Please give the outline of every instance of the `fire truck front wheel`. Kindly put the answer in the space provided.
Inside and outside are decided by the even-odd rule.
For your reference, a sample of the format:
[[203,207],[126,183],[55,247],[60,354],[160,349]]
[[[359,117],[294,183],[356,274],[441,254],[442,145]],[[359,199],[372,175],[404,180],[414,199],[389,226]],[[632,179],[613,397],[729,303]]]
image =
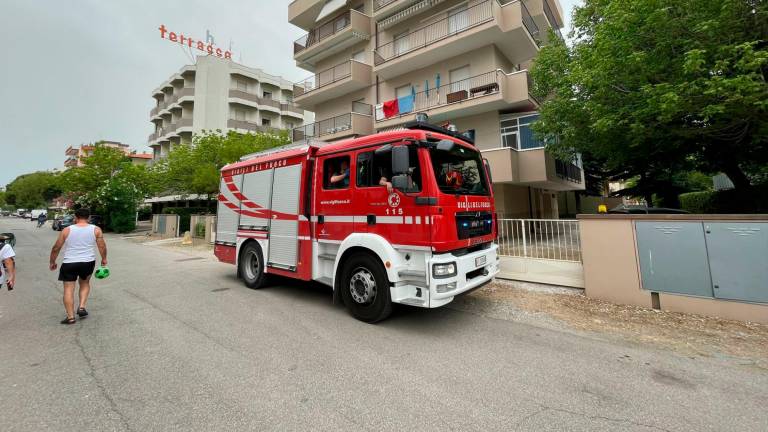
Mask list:
[[368,254],[357,254],[350,257],[344,265],[340,287],[340,293],[346,306],[354,317],[364,322],[373,323],[383,320],[389,316],[392,308],[389,282],[384,267],[378,259]]
[[257,242],[250,242],[242,247],[239,259],[239,272],[246,286],[250,288],[257,289],[263,287],[266,281],[266,275],[264,272],[264,264],[263,255],[261,248]]

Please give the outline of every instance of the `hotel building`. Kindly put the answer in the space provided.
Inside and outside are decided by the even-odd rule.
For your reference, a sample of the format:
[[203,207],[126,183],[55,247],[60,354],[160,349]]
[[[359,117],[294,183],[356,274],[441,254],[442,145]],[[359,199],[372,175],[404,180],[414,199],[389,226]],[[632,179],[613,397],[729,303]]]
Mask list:
[[294,42],[293,51],[296,64],[312,74],[294,85],[294,101],[304,109],[314,111],[316,121],[293,129],[294,140],[310,137],[332,141],[400,127],[420,113],[428,114],[430,123],[455,125],[461,131],[469,131],[491,167],[498,212],[505,217],[558,218],[558,201],[567,202],[562,192],[584,190],[584,178],[580,161],[564,162],[554,159],[534,136],[529,125],[536,120],[540,102],[531,94],[531,80],[527,69],[552,33],[557,38],[563,25],[561,7],[557,0],[349,0],[294,0],[288,7],[288,21],[308,32]]

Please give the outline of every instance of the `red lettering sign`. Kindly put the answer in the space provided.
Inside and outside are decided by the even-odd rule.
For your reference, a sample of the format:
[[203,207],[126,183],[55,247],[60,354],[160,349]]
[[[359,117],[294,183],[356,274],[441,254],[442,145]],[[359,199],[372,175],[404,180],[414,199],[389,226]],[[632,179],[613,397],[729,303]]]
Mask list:
[[167,39],[172,42],[180,43],[181,45],[185,45],[190,48],[195,48],[200,51],[210,55],[214,55],[220,58],[231,59],[232,57],[232,52],[228,50],[223,50],[217,47],[213,44],[207,44],[202,41],[196,40],[183,34],[168,31],[163,23],[159,28],[161,39]]

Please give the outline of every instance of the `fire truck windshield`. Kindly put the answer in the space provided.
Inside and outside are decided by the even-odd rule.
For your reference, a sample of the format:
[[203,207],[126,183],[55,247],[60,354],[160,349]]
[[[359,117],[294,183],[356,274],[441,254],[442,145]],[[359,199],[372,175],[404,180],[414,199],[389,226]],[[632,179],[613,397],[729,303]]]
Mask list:
[[431,161],[439,189],[444,193],[460,195],[480,195],[485,196],[489,195],[484,166],[479,152],[456,144],[450,150],[430,149]]

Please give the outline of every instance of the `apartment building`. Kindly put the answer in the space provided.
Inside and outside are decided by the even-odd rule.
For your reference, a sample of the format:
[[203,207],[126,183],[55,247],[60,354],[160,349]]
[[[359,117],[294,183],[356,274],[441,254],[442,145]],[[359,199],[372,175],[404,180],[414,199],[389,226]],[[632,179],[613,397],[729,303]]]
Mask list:
[[560,162],[546,152],[544,143],[534,138],[530,125],[537,119],[538,101],[531,94],[531,82],[527,68],[550,36],[549,29],[554,29],[557,38],[563,25],[561,5],[556,0],[296,0],[289,4],[289,22],[308,32],[293,43],[294,58],[298,66],[312,73],[294,86],[294,101],[302,107],[315,112],[315,122],[293,129],[294,140],[309,137],[330,141],[401,127],[418,113],[428,114],[430,123],[453,124],[461,131],[469,131],[491,166],[498,212],[508,217],[558,218],[558,193],[585,189],[580,161]]
[[148,145],[152,147],[156,158],[164,157],[175,144],[191,141],[193,134],[206,130],[226,132],[232,130],[243,132],[266,132],[278,129],[292,129],[303,124],[306,115],[311,115],[293,103],[293,83],[280,77],[227,60],[211,56],[198,56],[195,65],[186,65],[155,89],[152,95],[156,103],[150,112],[150,118],[155,130],[148,138]]
[[114,141],[100,141],[93,144],[84,144],[80,146],[68,146],[65,151],[65,158],[64,165],[65,169],[76,167],[83,166],[83,159],[92,155],[96,147],[100,146],[114,148],[119,150],[129,157],[134,164],[145,164],[154,157],[151,153],[139,152],[135,150],[131,150],[129,145]]

